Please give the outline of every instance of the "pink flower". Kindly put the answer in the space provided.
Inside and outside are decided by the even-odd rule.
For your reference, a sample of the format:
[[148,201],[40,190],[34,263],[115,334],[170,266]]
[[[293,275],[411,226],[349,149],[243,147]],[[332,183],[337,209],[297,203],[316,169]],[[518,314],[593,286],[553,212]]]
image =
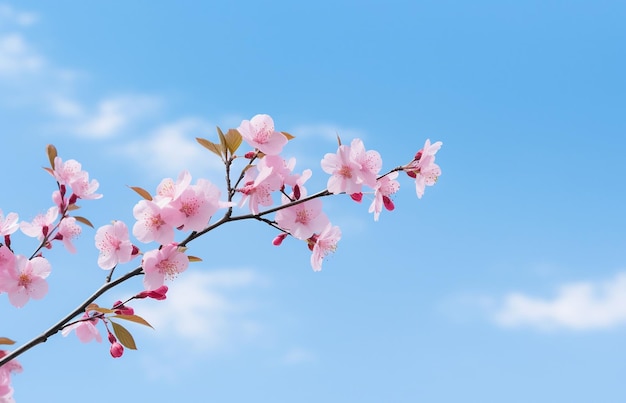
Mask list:
[[[14,270],[16,262],[16,258],[14,254],[10,249],[10,248],[5,245],[0,245],[0,277],[4,273]],[[3,282],[0,282],[0,292],[6,292],[5,285]]]
[[72,243],[72,239],[79,236],[82,230],[80,226],[76,224],[76,219],[73,217],[66,217],[61,220],[59,225],[59,229],[55,239],[61,240],[66,248],[70,253],[75,253],[76,249]]
[[84,199],[97,199],[103,196],[95,193],[99,185],[96,180],[89,181],[89,176],[87,172],[82,170],[81,164],[74,160],[69,160],[64,163],[61,158],[57,156],[54,161],[54,176],[58,182],[71,188],[73,193],[78,197]]
[[150,298],[158,300],[165,300],[166,298],[166,294],[169,288],[165,285],[163,285],[154,290],[146,291],[142,291],[133,297],[137,299]]
[[100,252],[98,259],[98,266],[105,270],[110,270],[119,263],[124,263],[129,262],[132,258],[133,246],[129,239],[128,229],[125,223],[121,221],[114,221],[112,225],[106,225],[99,228],[96,233],[95,238],[96,247]]
[[165,279],[172,279],[182,272],[188,267],[189,261],[186,255],[178,250],[178,245],[171,243],[164,246],[160,249],[153,250],[145,253],[142,261],[143,269],[145,274],[143,282],[146,290],[156,290],[164,284]]
[[153,201],[145,200],[141,200],[133,207],[133,216],[138,220],[133,227],[133,235],[140,241],[146,243],[153,241],[163,244],[171,243],[174,239],[174,227],[169,223],[178,220],[171,215],[181,215],[183,213],[171,210],[168,212],[164,211],[163,206]]
[[316,271],[321,271],[323,259],[330,253],[336,251],[337,244],[341,237],[341,232],[339,227],[333,226],[329,223],[328,223],[322,232],[318,235],[313,237],[312,242],[314,242],[311,258],[311,264],[315,272]]
[[361,192],[362,184],[365,184],[371,187],[375,187],[376,177],[382,166],[382,161],[378,152],[372,150],[366,151],[362,142],[360,139],[354,139],[350,146],[340,145],[336,154],[327,153],[321,163],[322,169],[327,173],[331,174],[327,186],[328,191],[334,194],[345,193],[352,194]]
[[11,213],[7,214],[6,218],[5,218],[1,209],[0,210],[0,237],[5,237],[3,236],[9,235],[15,232],[19,227],[17,223],[19,218],[17,213]]
[[97,329],[96,325],[100,319],[92,317],[86,312],[85,312],[82,317],[84,320],[79,321],[72,324],[63,328],[61,332],[65,338],[72,330],[75,330],[77,336],[82,343],[87,343],[93,340],[100,342],[102,341],[101,335]]
[[247,169],[244,179],[245,186],[238,190],[244,194],[239,204],[240,208],[247,200],[251,211],[254,215],[259,213],[259,205],[269,206],[273,203],[272,192],[279,190],[282,185],[282,180],[279,176],[274,174],[272,167],[264,167],[258,172],[251,169]]
[[390,211],[394,209],[394,205],[389,196],[395,193],[399,190],[399,182],[394,179],[398,177],[398,172],[393,172],[377,180],[377,183],[374,189],[375,191],[375,196],[369,208],[370,213],[374,212],[375,221],[377,221],[383,206]]
[[274,130],[274,124],[273,119],[268,115],[260,114],[253,117],[250,121],[244,120],[237,130],[238,130],[244,140],[251,146],[259,150],[267,155],[278,155],[289,140],[281,133]]
[[416,191],[418,198],[422,197],[426,186],[430,186],[434,185],[441,174],[441,169],[435,162],[435,154],[442,147],[442,142],[437,142],[431,145],[430,140],[427,139],[423,148],[416,154],[414,159],[405,169],[408,175],[415,179]]
[[185,230],[196,231],[202,231],[208,224],[210,219],[217,210],[223,205],[229,205],[220,202],[219,198],[221,193],[219,188],[206,179],[199,179],[196,185],[188,186],[173,200],[167,205],[163,209],[165,217],[171,217],[172,221],[168,221],[169,224],[177,228],[183,227]]
[[298,239],[305,240],[312,236],[314,233],[319,232],[324,229],[329,222],[328,218],[322,211],[322,203],[321,199],[314,199],[306,202],[297,204],[283,209],[276,212],[275,220],[279,227],[287,231],[293,236]]
[[157,198],[165,198],[171,200],[176,198],[190,185],[192,177],[190,173],[186,169],[179,174],[176,183],[170,178],[163,179],[157,187]]
[[[16,373],[22,372],[22,367],[17,360],[13,359],[8,362],[0,367],[0,402],[14,403],[13,394],[13,389],[10,384],[11,380],[11,374]],[[4,350],[0,350],[0,359],[6,356],[8,352]]]
[[14,266],[7,266],[5,271],[0,271],[0,282],[3,286],[3,290],[7,292],[10,303],[16,307],[22,307],[27,303],[30,298],[37,299],[42,299],[46,294],[48,290],[48,285],[45,279],[50,273],[51,267],[48,261],[42,257],[35,257],[31,260],[17,254]]
[[42,241],[49,233],[49,232],[53,227],[53,225],[57,218],[59,213],[57,206],[49,208],[49,209],[45,215],[40,214],[36,216],[32,223],[26,222],[20,222],[20,228],[24,234],[31,237],[35,237]]

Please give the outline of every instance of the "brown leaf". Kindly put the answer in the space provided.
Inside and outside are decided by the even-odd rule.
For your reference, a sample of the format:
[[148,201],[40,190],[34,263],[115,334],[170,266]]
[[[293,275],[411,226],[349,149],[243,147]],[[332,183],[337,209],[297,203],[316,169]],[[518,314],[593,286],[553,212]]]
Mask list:
[[221,158],[223,158],[222,154],[222,149],[220,145],[212,142],[206,139],[200,138],[196,138],[196,141],[201,145],[217,155]]
[[230,129],[225,136],[226,143],[232,157],[232,154],[233,156],[241,144],[242,142],[242,137],[240,133],[235,129]]
[[296,137],[286,132],[280,132],[289,140],[291,140],[295,138]]
[[115,322],[111,321],[114,333],[120,343],[125,347],[133,350],[137,350],[134,339],[128,330],[121,325]]
[[52,168],[53,170],[54,168],[54,161],[58,154],[57,155],[57,150],[55,146],[51,144],[48,144],[46,148],[48,159],[49,157],[50,164]]
[[88,227],[94,228],[93,224],[87,219],[81,216],[73,216],[76,220],[84,224],[90,226]]
[[114,317],[116,318],[126,320],[147,326],[151,328],[153,328],[146,320],[141,317],[137,315],[127,315],[119,314]]
[[8,338],[4,337],[0,337],[0,345],[12,345],[16,342]]
[[130,186],[130,188],[140,195],[140,196],[146,200],[150,201],[154,200],[153,199],[150,193],[146,190],[140,187],[138,187]]

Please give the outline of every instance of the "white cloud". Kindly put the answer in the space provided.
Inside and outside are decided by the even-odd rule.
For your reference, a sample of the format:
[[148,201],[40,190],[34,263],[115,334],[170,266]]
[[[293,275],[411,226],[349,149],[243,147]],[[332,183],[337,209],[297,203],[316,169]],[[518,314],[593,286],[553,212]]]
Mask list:
[[283,358],[283,364],[290,365],[294,365],[306,363],[311,363],[319,361],[317,355],[310,351],[305,349],[295,347],[297,348],[293,348],[286,353]]
[[262,285],[266,282],[252,270],[234,269],[231,270],[218,270],[186,272],[170,284],[167,299],[141,308],[141,315],[153,325],[156,330],[156,337],[163,338],[166,342],[174,338],[184,340],[189,347],[200,352],[231,348],[233,344],[247,341],[260,333],[261,325],[251,317],[254,304],[241,293]]
[[542,298],[530,296],[517,292],[508,294],[496,309],[492,318],[499,325],[505,327],[520,327],[525,326],[545,330],[559,329],[584,330],[608,328],[626,323],[626,272],[621,272],[613,279],[603,282],[582,282],[566,284],[559,287],[554,298]]
[[36,52],[27,43],[23,36],[18,33],[11,33],[4,35],[0,35],[0,77],[11,78],[28,74],[37,73],[41,71],[45,63],[44,58]]
[[140,165],[157,177],[167,176],[174,177],[184,169],[194,172],[218,171],[222,172],[223,166],[218,157],[212,154],[197,143],[194,137],[207,137],[207,133],[211,133],[216,129],[204,120],[196,118],[184,118],[175,122],[163,125],[155,130],[149,137],[141,140],[134,141],[122,147],[119,152],[133,159],[135,163]]
[[34,13],[18,11],[14,9],[10,6],[6,4],[0,4],[0,27],[13,24],[21,26],[29,26],[33,24],[38,20],[38,16]]
[[144,95],[124,95],[116,97],[108,98],[100,101],[94,112],[90,114],[83,113],[84,108],[79,103],[73,102],[67,100],[60,105],[56,105],[57,111],[61,112],[60,116],[67,116],[72,115],[81,117],[74,124],[72,130],[76,135],[97,138],[107,138],[117,135],[131,123],[156,111],[161,102],[158,98]]

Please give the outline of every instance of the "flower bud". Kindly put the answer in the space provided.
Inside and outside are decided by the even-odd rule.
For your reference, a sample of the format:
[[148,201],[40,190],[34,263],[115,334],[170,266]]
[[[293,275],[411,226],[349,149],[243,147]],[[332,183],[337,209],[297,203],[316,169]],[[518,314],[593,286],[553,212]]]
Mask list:
[[113,358],[118,358],[122,356],[124,351],[124,348],[119,342],[115,341],[117,342],[113,342],[110,349],[110,353]]
[[272,243],[274,246],[278,246],[282,244],[283,240],[287,237],[287,234],[286,233],[282,233],[277,236],[276,236],[272,242]]
[[360,203],[362,201],[363,195],[361,192],[357,192],[359,193],[354,193],[349,196],[355,201]]

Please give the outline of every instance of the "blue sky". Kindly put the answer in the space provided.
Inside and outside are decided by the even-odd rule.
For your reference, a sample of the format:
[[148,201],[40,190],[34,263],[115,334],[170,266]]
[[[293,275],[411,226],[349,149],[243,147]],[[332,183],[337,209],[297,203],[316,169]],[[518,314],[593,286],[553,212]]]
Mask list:
[[[54,143],[64,159],[75,158],[100,182],[101,200],[83,203],[81,213],[99,227],[117,218],[132,223],[132,207],[139,199],[126,185],[153,189],[163,177],[176,177],[182,168],[221,184],[220,164],[193,139],[214,136],[215,124],[228,129],[260,112],[272,115],[278,128],[297,136],[284,152],[314,172],[311,182],[321,189],[327,178],[318,164],[325,153],[336,151],[336,132],[346,142],[355,136],[382,154],[385,169],[408,161],[427,138],[445,143],[436,159],[444,171],[437,185],[417,200],[412,182],[404,177],[394,213],[384,212],[376,224],[366,208],[342,196],[325,200],[330,220],[342,227],[343,241],[318,274],[310,270],[308,250],[294,240],[272,247],[273,230],[253,223],[233,223],[192,244],[189,252],[204,259],[171,284],[170,299],[161,303],[141,301],[134,308],[157,328],[153,331],[130,326],[140,348],[115,361],[109,357],[107,343],[80,344],[75,338],[55,337],[19,358],[26,370],[13,378],[17,401],[109,401],[320,402],[625,402],[623,378],[626,368],[626,226],[624,180],[626,173],[626,60],[624,56],[626,5],[616,1],[554,1],[220,2],[29,2],[0,4],[0,125],[4,187],[0,207],[27,220],[48,209],[54,184],[40,167],[46,165],[45,144]],[[96,265],[95,231],[85,228],[75,256],[53,248],[47,255],[53,266],[50,295],[17,311],[3,295],[0,334],[24,342],[37,335],[99,286],[105,275]],[[139,278],[99,300],[105,306],[142,288]],[[24,255],[35,246],[30,238],[15,236],[14,248]]]

